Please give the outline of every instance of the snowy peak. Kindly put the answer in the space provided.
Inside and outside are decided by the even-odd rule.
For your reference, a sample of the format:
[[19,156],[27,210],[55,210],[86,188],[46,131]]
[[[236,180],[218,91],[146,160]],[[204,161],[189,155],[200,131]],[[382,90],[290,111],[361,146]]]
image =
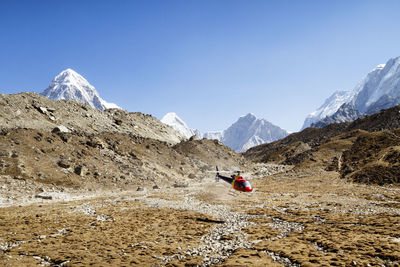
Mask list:
[[288,132],[273,124],[264,119],[257,119],[255,115],[251,113],[242,116],[233,124],[227,129],[223,133],[221,140],[223,143],[238,152],[243,152],[252,147],[258,145],[265,143],[274,141],[286,137],[288,134]]
[[268,142],[271,142],[287,136],[288,132],[263,119],[257,119],[255,115],[251,113],[242,116],[233,124],[227,129],[223,131],[215,131],[207,132],[202,135],[198,130],[194,130],[188,127],[186,123],[174,112],[169,112],[160,120],[164,123],[170,126],[184,136],[184,137],[189,138],[195,134],[198,138],[215,139],[219,140],[227,146],[238,152],[243,152],[252,147],[258,145]]
[[240,116],[239,119],[239,120],[242,119],[248,121],[253,121],[257,119],[255,115],[252,113],[248,113],[248,114]]
[[[371,71],[350,91],[344,92],[344,97],[329,98],[322,107],[308,116],[305,121],[302,130],[312,124],[321,126],[335,122],[351,121],[366,114],[372,114],[391,107],[400,104],[400,56],[389,60],[386,64],[380,64]],[[321,110],[330,105],[328,113]],[[323,123],[318,123],[320,121]]]
[[353,95],[353,93],[348,91],[337,91],[327,99],[325,101],[318,109],[307,116],[305,120],[301,130],[302,130],[323,119],[328,116],[333,115],[340,107],[342,105],[350,100]]
[[63,71],[54,78],[53,82],[61,84],[80,84],[86,86],[91,86],[87,80],[72,69],[69,68]]
[[164,116],[160,121],[170,126],[177,131],[186,138],[190,138],[191,136],[195,135],[201,138],[200,133],[200,131],[196,130],[190,129],[184,121],[174,112],[170,112],[165,115]]
[[82,76],[73,70],[68,68],[57,75],[53,80],[47,89],[42,92],[41,94],[50,99],[55,100],[59,100],[66,99],[73,100],[84,103],[96,109],[100,110],[104,110],[110,108],[120,108],[115,104],[107,102],[101,98],[95,88]]

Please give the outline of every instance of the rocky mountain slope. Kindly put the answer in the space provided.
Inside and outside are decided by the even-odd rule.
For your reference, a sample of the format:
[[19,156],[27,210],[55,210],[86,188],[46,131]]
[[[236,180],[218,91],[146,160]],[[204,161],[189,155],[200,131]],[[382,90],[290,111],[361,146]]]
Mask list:
[[[0,178],[11,186],[0,189],[2,197],[1,201],[10,201],[21,189],[21,195],[27,192],[38,190],[61,192],[63,190],[91,190],[110,187],[125,188],[137,187],[144,183],[148,186],[172,185],[181,180],[183,184],[187,179],[202,178],[207,170],[214,170],[216,164],[227,169],[245,169],[243,158],[216,140],[200,140],[181,142],[184,138],[175,131],[152,116],[139,113],[131,113],[118,109],[99,111],[79,102],[68,100],[53,101],[34,93],[22,93],[14,95],[0,95]],[[23,189],[16,185],[16,181],[26,181],[27,186]]]
[[[397,163],[385,160],[393,158],[397,150],[397,144],[391,140],[396,136],[400,125],[400,105],[350,122],[331,124],[323,128],[307,128],[301,132],[292,134],[283,139],[271,143],[258,146],[248,150],[244,155],[248,159],[263,162],[271,162],[287,164],[303,167],[317,166],[332,170],[339,171],[343,177],[348,177],[360,182],[376,183],[380,184],[385,183],[399,183],[400,181],[396,177],[400,177],[399,168]],[[381,175],[374,175],[377,171]],[[370,151],[363,153],[359,151]],[[369,144],[367,140],[372,141]]]
[[351,91],[342,93],[340,95],[330,97],[321,108],[309,115],[304,122],[303,129],[315,123],[314,126],[322,127],[334,122],[338,122],[351,121],[358,117],[368,114],[372,114],[377,112],[400,104],[400,56],[389,60],[386,64],[380,64],[363,78],[357,86]]
[[25,128],[49,131],[52,131],[56,126],[63,125],[71,131],[82,132],[93,134],[104,132],[114,132],[137,135],[142,137],[154,139],[170,143],[178,143],[183,137],[171,128],[150,115],[139,113],[132,113],[119,109],[115,109],[100,111],[92,108],[87,105],[71,100],[65,100],[55,101],[34,93],[19,93],[21,94],[10,95],[0,94],[0,124],[2,128]]
[[95,88],[82,76],[73,70],[71,69],[66,69],[56,76],[51,83],[48,88],[41,93],[41,94],[50,99],[55,100],[74,100],[79,102],[84,103],[94,108],[99,110],[103,110],[113,108],[119,108],[116,104],[107,102],[101,98]]

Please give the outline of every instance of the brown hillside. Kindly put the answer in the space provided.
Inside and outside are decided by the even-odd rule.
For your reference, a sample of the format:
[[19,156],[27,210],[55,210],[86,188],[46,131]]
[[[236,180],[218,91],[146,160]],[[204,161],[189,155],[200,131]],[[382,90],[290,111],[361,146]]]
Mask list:
[[87,105],[75,101],[67,100],[54,101],[35,93],[21,93],[12,95],[0,94],[0,127],[9,129],[18,128],[24,128],[51,131],[57,126],[63,125],[73,132],[83,132],[89,134],[96,134],[104,132],[111,132],[129,134],[142,137],[155,139],[174,144],[180,142],[183,138],[174,130],[150,115],[144,114],[137,112],[133,113],[117,109],[112,109],[101,111],[92,108]]
[[[71,133],[60,134],[30,129],[3,130],[0,135],[0,176],[8,186],[0,188],[0,192],[10,197],[14,194],[12,189],[22,192],[30,192],[31,197],[42,191],[87,190],[91,191],[97,189],[118,188],[122,190],[134,189],[138,187],[171,186],[177,183],[185,184],[189,178],[204,178],[207,170],[213,170],[217,164],[226,169],[238,168],[245,169],[242,157],[220,143],[209,140],[189,141],[179,144],[174,147],[165,142],[157,140],[119,133],[83,134]],[[20,188],[21,180],[25,186]]]
[[[308,128],[300,132],[292,134],[280,140],[270,143],[264,144],[251,148],[243,154],[244,156],[249,159],[259,162],[279,161],[283,158],[277,158],[277,154],[284,154],[292,149],[292,146],[297,146],[294,144],[300,142],[299,144],[304,143],[308,145],[312,148],[326,142],[331,138],[339,135],[343,133],[355,130],[363,130],[371,132],[386,130],[396,129],[400,127],[400,105],[392,108],[385,110],[375,114],[360,118],[352,122],[339,123],[331,124],[323,128]],[[287,149],[286,146],[290,146]]]
[[400,107],[397,106],[366,117],[361,118],[353,122],[349,123],[332,124],[322,128],[307,128],[301,132],[292,134],[285,138],[268,144],[264,144],[250,149],[244,153],[245,158],[258,162],[271,162],[283,164],[294,165],[298,167],[320,167],[330,170],[340,171],[342,177],[350,178],[355,181],[360,182],[384,184],[387,183],[399,183],[399,168],[396,162],[386,160],[386,158],[394,158],[397,151],[398,140],[396,138],[398,130],[393,130],[400,127]]
[[390,131],[385,131],[373,133],[368,133],[366,132],[359,135],[350,149],[344,151],[341,159],[339,171],[342,177],[348,177],[357,182],[370,183],[376,183],[380,185],[391,183],[400,183],[400,129]]
[[[225,169],[245,169],[244,158],[219,142],[208,140],[195,140],[180,142],[181,137],[175,130],[149,115],[138,113],[130,113],[123,110],[114,109],[103,111],[93,109],[86,105],[72,101],[54,101],[34,93],[23,93],[14,95],[0,95],[0,178],[4,186],[0,186],[0,202],[13,202],[20,197],[32,198],[43,192],[91,192],[101,190],[121,190],[155,188],[174,186],[183,186],[190,181],[214,176],[205,171],[214,170],[216,164]],[[66,126],[70,132],[57,132],[53,130],[60,125]]]

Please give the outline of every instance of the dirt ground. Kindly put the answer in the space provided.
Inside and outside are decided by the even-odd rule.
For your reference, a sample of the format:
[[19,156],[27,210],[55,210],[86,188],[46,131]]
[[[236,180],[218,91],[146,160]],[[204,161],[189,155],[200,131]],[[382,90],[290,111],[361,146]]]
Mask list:
[[352,183],[340,178],[338,172],[328,172],[314,168],[310,170],[287,170],[278,174],[265,176],[256,171],[247,174],[256,190],[251,194],[233,191],[227,183],[214,181],[208,177],[201,181],[191,181],[188,186],[123,192],[111,194],[106,192],[88,199],[70,201],[50,200],[43,199],[41,203],[4,207],[0,209],[0,261],[2,266],[86,266],[90,265],[101,266],[113,265],[126,266],[349,266],[400,266],[400,187],[378,186]]

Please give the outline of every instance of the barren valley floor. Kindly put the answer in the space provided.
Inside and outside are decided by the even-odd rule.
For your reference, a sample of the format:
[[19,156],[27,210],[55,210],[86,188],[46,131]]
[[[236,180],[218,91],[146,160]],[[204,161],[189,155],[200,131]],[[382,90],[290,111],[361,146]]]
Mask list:
[[0,261],[2,266],[70,266],[107,265],[130,266],[326,266],[400,266],[400,187],[355,184],[339,178],[338,173],[314,169],[305,170],[287,169],[283,173],[267,176],[252,174],[248,175],[256,191],[250,194],[233,191],[227,183],[213,181],[212,177],[206,177],[202,180],[193,180],[181,187],[146,188],[142,191],[101,192],[95,193],[89,198],[82,193],[82,198],[68,201],[43,199],[36,202],[4,205],[0,210]]

